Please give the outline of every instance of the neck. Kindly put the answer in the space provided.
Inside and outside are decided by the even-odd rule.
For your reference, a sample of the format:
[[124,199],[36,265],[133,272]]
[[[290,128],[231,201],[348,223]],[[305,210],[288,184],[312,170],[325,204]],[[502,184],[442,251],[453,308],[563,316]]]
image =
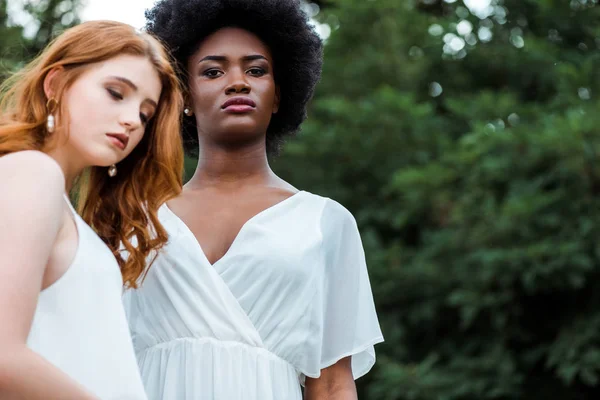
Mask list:
[[47,154],[57,162],[61,168],[65,177],[66,192],[68,193],[71,189],[77,176],[79,176],[85,167],[83,164],[79,163],[73,155],[73,153],[68,151],[65,146],[59,146],[47,152]]
[[264,142],[237,148],[226,148],[205,143],[200,144],[198,164],[194,174],[186,186],[195,189],[209,186],[227,189],[233,189],[248,185],[267,183],[273,178],[274,174],[269,165]]

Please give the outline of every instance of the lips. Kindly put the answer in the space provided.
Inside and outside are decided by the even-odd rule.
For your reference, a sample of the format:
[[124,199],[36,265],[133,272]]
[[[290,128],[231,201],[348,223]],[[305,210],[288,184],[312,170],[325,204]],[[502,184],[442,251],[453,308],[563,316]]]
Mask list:
[[253,100],[248,97],[233,97],[224,102],[221,107],[222,110],[241,112],[249,111],[255,108],[257,104]]
[[116,146],[122,149],[122,150],[126,148],[128,143],[129,139],[128,135],[120,133],[108,133],[107,135]]

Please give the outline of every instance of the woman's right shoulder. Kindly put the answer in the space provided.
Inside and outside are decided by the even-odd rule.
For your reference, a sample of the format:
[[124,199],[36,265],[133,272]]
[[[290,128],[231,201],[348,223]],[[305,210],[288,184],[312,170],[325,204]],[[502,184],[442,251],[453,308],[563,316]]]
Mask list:
[[29,205],[34,207],[40,204],[44,204],[48,206],[61,204],[65,188],[65,178],[62,170],[56,161],[44,153],[37,151],[21,151],[0,156],[0,185],[4,202],[20,204],[25,207]]
[[0,157],[0,180],[13,180],[20,178],[35,177],[38,182],[43,184],[42,179],[48,180],[47,184],[61,184],[64,188],[65,178],[61,168],[55,160],[46,154],[42,152],[34,150],[29,150],[11,153]]

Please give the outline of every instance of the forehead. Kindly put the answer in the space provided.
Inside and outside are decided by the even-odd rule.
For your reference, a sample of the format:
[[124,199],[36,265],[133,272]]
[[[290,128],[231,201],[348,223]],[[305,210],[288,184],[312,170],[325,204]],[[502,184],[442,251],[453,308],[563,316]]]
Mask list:
[[95,75],[99,78],[116,77],[124,78],[130,81],[137,87],[139,92],[145,96],[157,102],[161,92],[162,86],[159,73],[147,57],[131,55],[120,55],[99,63],[89,70],[89,74]]
[[220,55],[233,57],[240,56],[244,56],[250,54],[260,54],[271,60],[272,56],[268,46],[256,35],[244,29],[235,27],[226,27],[218,30],[205,38],[200,44],[198,48],[191,58],[198,59],[208,55]]

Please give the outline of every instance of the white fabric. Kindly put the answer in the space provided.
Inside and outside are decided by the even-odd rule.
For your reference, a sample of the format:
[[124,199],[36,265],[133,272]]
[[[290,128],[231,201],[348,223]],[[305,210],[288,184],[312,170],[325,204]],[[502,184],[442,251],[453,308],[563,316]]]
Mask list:
[[65,197],[74,216],[79,238],[75,257],[68,269],[60,279],[40,293],[32,325],[27,342],[28,347],[42,356],[103,400],[142,400],[147,399],[138,369],[121,298],[122,292],[122,279],[118,264],[110,250],[83,220],[77,214]]
[[207,400],[301,400],[300,382],[306,377],[320,377],[320,371],[347,356],[352,356],[353,377],[358,378],[369,371],[375,362],[374,344],[383,341],[375,310],[360,237],[353,216],[337,202],[306,192],[301,192],[256,215],[244,225],[226,255],[211,266],[189,228],[164,204],[159,210],[159,218],[169,234],[169,241],[159,254],[139,289],[125,291],[124,300],[143,381],[150,399]]

